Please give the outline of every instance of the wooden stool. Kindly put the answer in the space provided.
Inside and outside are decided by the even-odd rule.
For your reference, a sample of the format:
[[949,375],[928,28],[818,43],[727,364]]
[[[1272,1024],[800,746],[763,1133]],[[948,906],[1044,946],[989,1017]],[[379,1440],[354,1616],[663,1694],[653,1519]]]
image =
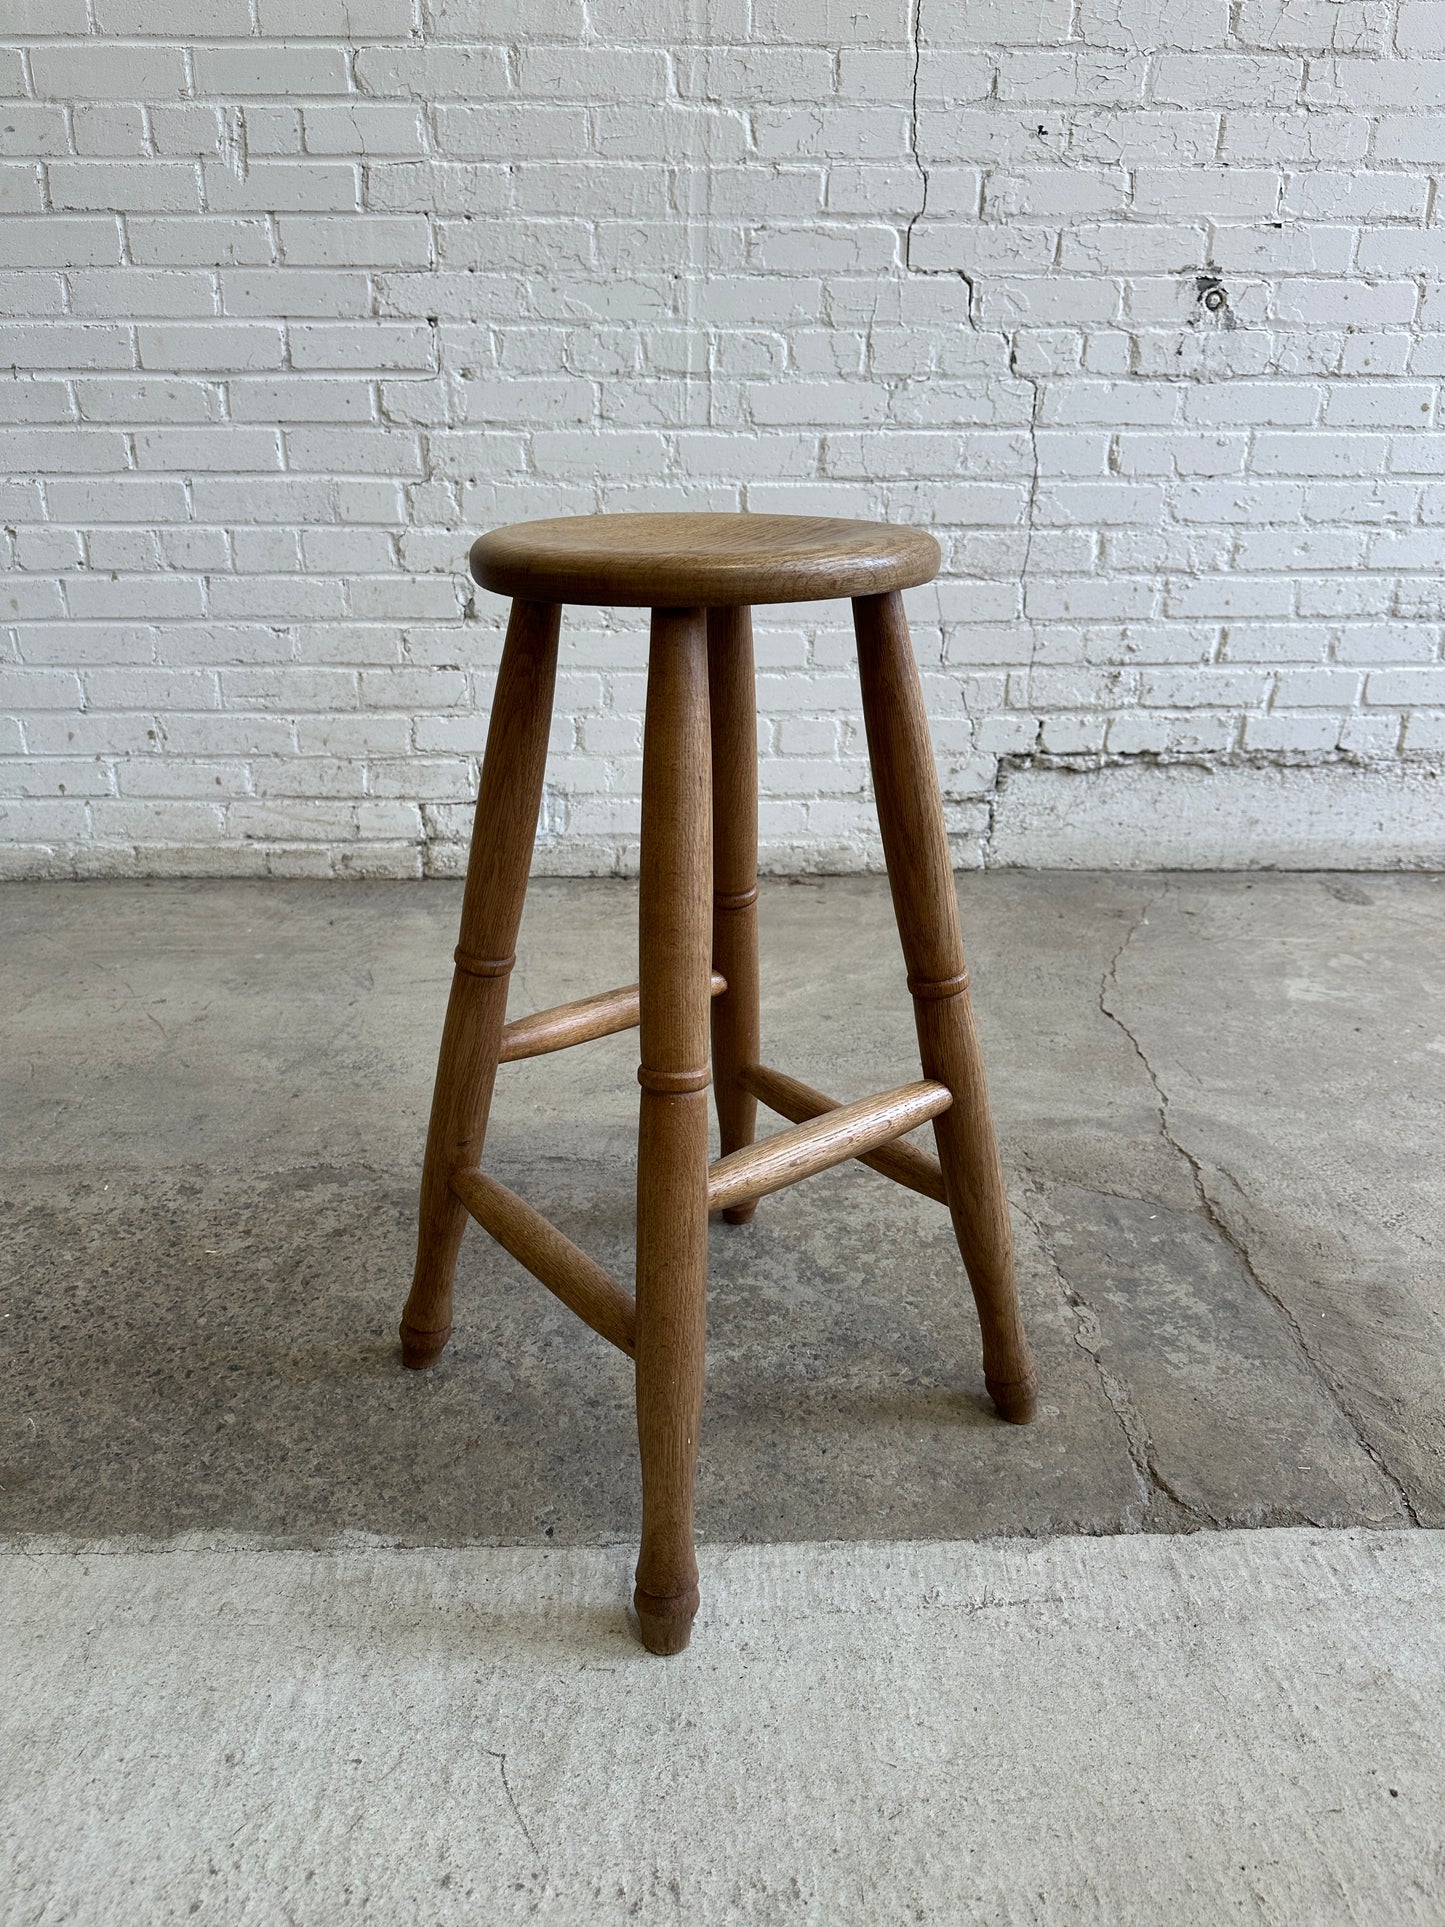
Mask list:
[[[587,1323],[635,1361],[644,1520],[634,1599],[644,1644],[664,1655],[685,1647],[699,1600],[693,1529],[694,1479],[703,1392],[708,1211],[745,1224],[760,1197],[851,1157],[948,1206],[981,1321],[986,1387],[1003,1418],[1024,1423],[1035,1414],[1036,1372],[1017,1306],[1008,1209],[974,1021],[930,735],[899,591],[931,580],[940,565],[937,544],[924,532],[853,521],[734,513],[601,515],[524,523],[480,537],[470,555],[476,581],[513,600],[487,741],[424,1164],[416,1271],[400,1329],[405,1365],[431,1366],[451,1335],[453,1273],[467,1213]],[[866,730],[891,891],[914,1006],[923,1080],[845,1105],[760,1062],[756,882],[757,808],[755,699],[750,604],[852,597]],[[506,1022],[505,1007],[536,829],[552,707],[561,603],[651,607],[641,830],[640,983]],[[497,1065],[640,1025],[636,1300],[521,1198],[479,1169]],[[723,1155],[709,1164],[706,1091],[714,1081]],[[753,1143],[759,1099],[794,1127]],[[932,1118],[938,1157],[895,1139]]]

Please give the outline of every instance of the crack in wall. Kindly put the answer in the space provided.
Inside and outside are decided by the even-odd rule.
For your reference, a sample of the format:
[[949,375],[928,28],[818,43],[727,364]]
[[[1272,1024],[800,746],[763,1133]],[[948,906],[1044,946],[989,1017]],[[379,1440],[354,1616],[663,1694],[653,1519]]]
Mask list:
[[[913,0],[909,26],[912,60],[908,132],[910,155],[920,183],[919,204],[908,220],[902,243],[904,275],[957,279],[966,290],[965,323],[975,336],[996,336],[1003,351],[1009,377],[1028,386],[1031,396],[1027,432],[1030,460],[1023,519],[1023,548],[1018,570],[1019,618],[1029,625],[1028,673],[1031,679],[1037,656],[1038,637],[1027,611],[1027,584],[1032,558],[1041,469],[1038,436],[1043,397],[1043,378],[1027,372],[1020,366],[1017,337],[1007,329],[982,326],[978,313],[978,293],[973,275],[967,269],[925,269],[913,264],[914,231],[927,212],[930,176],[921,151],[919,135],[919,88],[923,37],[921,0]],[[980,847],[981,866],[987,870],[994,841],[998,807],[1007,776],[1004,760],[1000,759],[982,797],[988,813]],[[1043,723],[1037,720],[1035,749],[1039,747]],[[981,218],[982,204],[975,213]]]
[[1031,456],[1031,470],[1029,490],[1025,506],[1025,544],[1020,566],[1021,612],[1024,620],[1030,623],[1030,670],[1033,666],[1036,638],[1024,601],[1031,562],[1035,530],[1037,500],[1040,484],[1040,459],[1037,439],[1043,396],[1042,378],[1025,372],[1019,365],[1017,336],[1008,338],[1009,370],[1011,375],[1029,386],[1032,398],[1028,433]]
[[1150,1081],[1158,1111],[1159,1135],[1166,1146],[1182,1161],[1190,1174],[1197,1204],[1208,1225],[1232,1253],[1248,1279],[1270,1303],[1290,1330],[1300,1355],[1350,1429],[1357,1443],[1390,1488],[1409,1524],[1419,1527],[1421,1520],[1405,1486],[1366,1431],[1337,1377],[1315,1354],[1296,1315],[1280,1294],[1269,1285],[1256,1267],[1246,1241],[1233,1228],[1206,1184],[1203,1162],[1174,1135],[1169,1119],[1170,1099],[1135,1033],[1108,1000],[1119,991],[1117,972],[1121,961],[1154,910],[1170,893],[1173,886],[1166,883],[1150,899],[1130,927],[1101,978],[1098,1000],[1099,1012],[1115,1025],[1128,1041]]
[[[912,47],[911,96],[909,127],[909,141],[912,160],[920,180],[920,205],[910,218],[904,237],[903,263],[906,274],[915,272],[912,261],[912,243],[915,226],[926,212],[929,187],[929,173],[922,160],[919,143],[919,81],[922,36],[921,29],[922,0],[914,0],[910,18],[910,32]],[[972,290],[969,286],[970,325],[972,325]]]

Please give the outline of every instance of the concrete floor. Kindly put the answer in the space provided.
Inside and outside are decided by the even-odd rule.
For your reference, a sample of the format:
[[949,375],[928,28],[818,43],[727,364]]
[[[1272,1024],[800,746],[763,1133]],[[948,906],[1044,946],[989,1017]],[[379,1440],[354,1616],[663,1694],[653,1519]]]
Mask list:
[[[1384,1591],[1445,1570],[1435,1527],[1445,1526],[1445,970],[1445,877],[1095,876],[1004,873],[959,882],[1013,1205],[1025,1309],[1044,1379],[1039,1422],[1024,1431],[997,1424],[983,1393],[972,1310],[943,1212],[853,1166],[764,1202],[752,1228],[714,1227],[699,1525],[705,1544],[773,1543],[808,1572],[854,1569],[837,1544],[927,1540],[954,1574],[1023,1555],[960,1543],[998,1535],[1212,1533],[1218,1561],[1266,1594],[1314,1535],[1238,1532],[1262,1526],[1366,1528],[1385,1539],[1323,1535],[1321,1547],[1385,1544]],[[0,1109],[6,1141],[0,1220],[0,1528],[17,1551],[0,1570],[51,1640],[45,1672],[66,1668],[77,1632],[35,1599],[81,1597],[144,1547],[167,1548],[147,1584],[210,1591],[215,1569],[177,1565],[177,1544],[266,1561],[284,1547],[574,1548],[597,1611],[610,1584],[621,1627],[622,1568],[638,1522],[627,1365],[474,1231],[463,1250],[454,1345],[431,1375],[402,1373],[393,1334],[409,1274],[417,1173],[459,899],[453,885],[120,883],[0,888]],[[913,1076],[911,1024],[885,886],[869,878],[764,888],[765,1056],[843,1098]],[[629,1273],[636,1039],[626,1036],[502,1071],[487,1161],[619,1274]],[[546,882],[533,887],[512,1008],[543,1006],[635,975],[635,899],[629,884]],[[1445,1919],[1445,1850],[1427,1829],[1412,1836],[1437,1912],[1369,1911],[1360,1852],[1345,1860],[1337,1912],[1300,1909],[1281,1808],[1276,1869],[1236,1904],[1201,1835],[1194,1864],[1217,1918]],[[1092,1919],[1051,1875],[1037,1907],[969,1903],[954,1861],[912,1914],[897,1883],[880,1912],[799,1870],[799,1917]],[[1410,1704],[1438,1680],[1404,1610],[1380,1669]],[[331,1611],[323,1561],[275,1619],[275,1639],[308,1641]],[[1123,1721],[1164,1687],[1117,1625]],[[1008,1744],[1010,1798],[1045,1813],[1027,1719]],[[1306,1622],[1282,1604],[1274,1638],[1282,1692],[1309,1658]],[[889,1732],[908,1755],[909,1696],[935,1663],[920,1633]],[[748,1623],[787,1609],[787,1576],[762,1567]],[[724,1664],[706,1602],[686,1681]],[[77,1918],[30,1876],[22,1920]],[[832,1676],[796,1640],[789,1659],[827,1700]],[[1107,1590],[1111,1542],[1068,1542],[1058,1556],[1096,1561]],[[677,1736],[698,1730],[676,1687],[659,1687]],[[123,1722],[140,1703],[105,1689],[90,1710]],[[1104,1919],[1186,1918],[1124,1907],[1106,1880]],[[1436,1752],[1416,1752],[1420,1786],[1445,1795]],[[484,1568],[431,1555],[437,1586]],[[238,1919],[239,1873],[206,1914]],[[751,1918],[715,1898],[678,1917]],[[957,1714],[970,1722],[977,1680],[963,1669]],[[535,1917],[573,1919],[560,1886]],[[1173,1571],[1163,1541],[1138,1573]],[[693,1853],[686,1890],[711,1895]],[[507,1622],[526,1650],[525,1599]],[[1320,1687],[1322,1733],[1341,1710]],[[886,1612],[873,1635],[903,1637]],[[1164,1583],[1158,1613],[1182,1610]]]
[[1437,1927],[1445,1907],[1445,1571],[1437,1534],[1291,1531],[952,1545],[735,1548],[703,1555],[704,1603],[693,1648],[676,1663],[651,1661],[621,1622],[629,1556],[584,1548],[406,1552],[53,1555],[11,1560],[0,1632],[4,1735],[12,1768],[0,1863],[0,1916],[29,1923],[276,1922],[564,1922],[596,1927],[1059,1923],[1061,1927],[1218,1927],[1221,1922]]

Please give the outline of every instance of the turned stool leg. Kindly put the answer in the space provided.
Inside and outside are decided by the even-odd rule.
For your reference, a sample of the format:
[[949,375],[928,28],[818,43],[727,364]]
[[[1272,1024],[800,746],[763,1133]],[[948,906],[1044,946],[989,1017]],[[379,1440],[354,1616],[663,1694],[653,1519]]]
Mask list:
[[540,804],[554,689],[560,615],[559,605],[519,601],[513,603],[488,732],[468,865],[456,964],[440,1050],[423,1171],[416,1267],[400,1330],[404,1364],[417,1370],[434,1364],[451,1334],[452,1279],[467,1212],[450,1190],[451,1176],[480,1162]]
[[933,1121],[948,1203],[981,1322],[986,1387],[1003,1418],[1025,1423],[1035,1415],[1037,1376],[1017,1302],[1008,1206],[971,1004],[956,899],[927,718],[901,600],[895,593],[856,599],[853,604],[866,728],[884,851],[915,1012],[923,1074],[946,1084],[954,1104]]
[[[712,1002],[712,1056],[722,1155],[753,1143],[758,1099],[738,1082],[741,1069],[759,1063],[760,1041],[757,905],[757,750],[753,646],[750,608],[724,607],[707,612],[712,764],[713,858],[712,966],[726,979],[727,990]],[[724,1209],[724,1220],[737,1225],[750,1221],[756,1209],[755,1200]]]
[[707,1248],[710,806],[707,637],[701,609],[653,611],[644,743],[640,911],[640,1111],[637,1192],[636,1393],[643,1494],[642,1540],[634,1599],[644,1643],[655,1653],[676,1653],[686,1646],[699,1600],[693,1529],[694,1485],[704,1377]]

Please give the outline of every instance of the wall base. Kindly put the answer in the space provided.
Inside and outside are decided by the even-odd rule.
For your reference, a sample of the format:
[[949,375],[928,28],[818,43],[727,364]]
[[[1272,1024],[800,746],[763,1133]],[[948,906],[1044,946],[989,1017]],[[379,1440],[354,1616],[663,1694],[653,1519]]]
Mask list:
[[[1085,770],[1032,765],[1005,773],[990,798],[950,806],[950,837],[956,869],[1053,868],[1104,870],[1445,870],[1445,765],[1406,764],[1373,769],[1344,764],[1292,768],[1132,763]],[[467,849],[464,843],[246,841],[226,845],[0,845],[0,878],[175,877],[317,877],[393,879],[462,876]],[[759,868],[772,875],[854,874],[882,870],[881,846],[873,839],[763,841]],[[636,875],[636,838],[601,839],[556,835],[538,843],[533,874],[560,876]]]
[[1225,870],[1284,869],[1432,870],[1445,868],[1445,767],[1409,764],[1371,769],[1344,764],[1303,767],[1216,767],[1138,763],[1084,771],[1030,766],[1005,777],[996,795],[991,830],[979,847],[984,867]]

